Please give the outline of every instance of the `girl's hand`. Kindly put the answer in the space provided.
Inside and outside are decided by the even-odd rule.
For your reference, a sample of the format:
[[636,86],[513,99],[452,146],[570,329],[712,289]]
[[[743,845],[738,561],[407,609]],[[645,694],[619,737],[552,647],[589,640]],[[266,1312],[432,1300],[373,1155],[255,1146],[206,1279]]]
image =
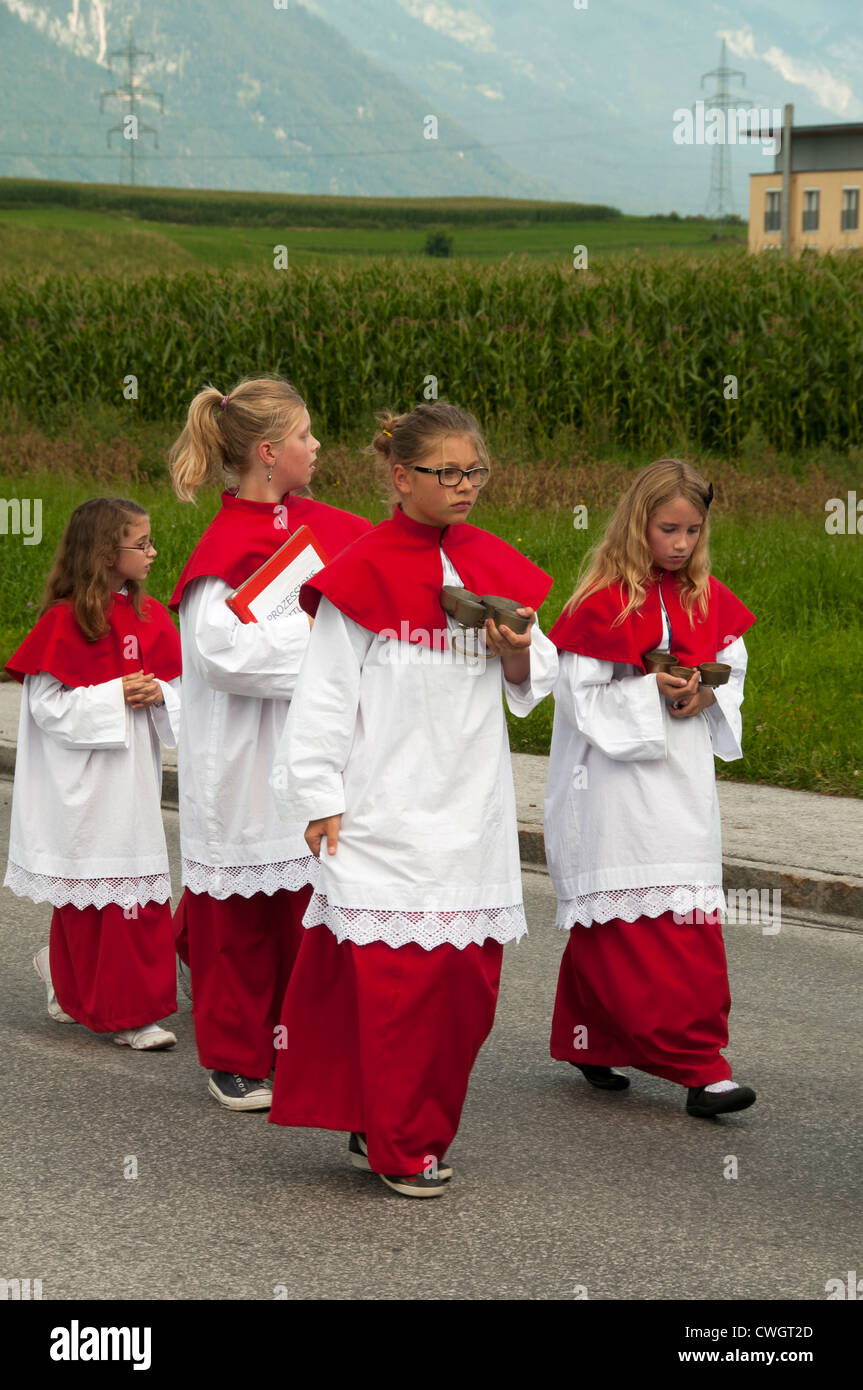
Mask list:
[[316,857],[320,857],[321,842],[326,839],[328,854],[336,854],[340,826],[341,814],[337,815],[326,817],[309,822],[304,837],[311,851]]
[[139,671],[126,676],[122,677],[124,697],[126,704],[134,708],[145,708],[152,705],[160,705],[164,702],[161,686],[152,673],[146,673]]
[[698,671],[687,683],[683,678],[671,676],[664,672],[657,672],[656,677],[657,686],[661,696],[669,701],[681,699],[685,689],[690,693],[694,692],[699,679]]
[[531,643],[531,628],[535,619],[535,610],[529,607],[519,607],[516,611],[522,616],[531,617],[531,623],[526,632],[522,634],[515,633],[505,625],[497,626],[492,618],[487,619],[485,624],[486,642],[493,652],[500,656],[505,677],[510,683],[518,685],[528,678],[530,670],[530,661],[529,650]]
[[707,707],[715,702],[715,695],[712,688],[700,683],[695,692],[688,697],[678,696],[678,700],[672,703],[669,708],[670,715],[674,718],[689,718],[701,713]]

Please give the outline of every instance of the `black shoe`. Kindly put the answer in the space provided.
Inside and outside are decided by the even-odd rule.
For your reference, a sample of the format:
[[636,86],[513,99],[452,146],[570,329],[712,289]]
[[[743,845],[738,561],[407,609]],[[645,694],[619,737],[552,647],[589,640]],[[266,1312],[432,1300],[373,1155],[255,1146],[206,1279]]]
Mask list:
[[383,1182],[400,1195],[419,1198],[436,1197],[444,1194],[449,1183],[449,1179],[444,1179],[439,1175],[433,1176],[424,1171],[408,1176],[379,1174]]
[[[351,1132],[349,1140],[349,1156],[354,1167],[365,1171],[371,1171],[369,1160],[365,1135],[357,1132]],[[452,1176],[453,1169],[445,1163],[439,1162],[436,1175],[447,1182]]]
[[621,1091],[626,1089],[631,1085],[628,1078],[606,1066],[600,1066],[582,1065],[573,1063],[582,1073],[591,1085],[599,1089],[614,1091]]
[[239,1074],[213,1070],[208,1083],[208,1091],[226,1108],[233,1110],[269,1110],[272,1103],[272,1084],[268,1078],[260,1079],[245,1077]]
[[752,1105],[756,1100],[756,1093],[751,1087],[738,1085],[732,1090],[726,1090],[719,1092],[710,1092],[704,1087],[689,1087],[686,1105],[686,1110],[688,1114],[698,1117],[708,1118],[745,1109]]

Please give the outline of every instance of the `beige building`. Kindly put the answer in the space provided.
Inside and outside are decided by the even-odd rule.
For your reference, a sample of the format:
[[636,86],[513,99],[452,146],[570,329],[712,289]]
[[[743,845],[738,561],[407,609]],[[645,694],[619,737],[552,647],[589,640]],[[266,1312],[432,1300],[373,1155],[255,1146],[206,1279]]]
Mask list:
[[[863,247],[860,204],[863,185],[863,125],[848,124],[824,126],[794,127],[790,121],[787,107],[781,149],[774,159],[774,172],[750,174],[750,196],[748,250],[754,252],[786,246],[789,253],[795,255],[808,247],[826,253]],[[787,191],[787,235],[783,235],[783,193]]]

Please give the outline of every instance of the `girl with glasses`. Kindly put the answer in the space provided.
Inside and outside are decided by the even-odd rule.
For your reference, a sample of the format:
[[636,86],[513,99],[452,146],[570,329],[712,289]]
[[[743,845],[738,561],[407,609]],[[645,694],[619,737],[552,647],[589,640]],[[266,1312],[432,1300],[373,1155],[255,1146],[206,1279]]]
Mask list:
[[47,990],[49,1015],[61,1023],[80,1023],[96,1033],[114,1032],[116,1042],[140,1050],[171,1048],[177,1037],[155,1021],[176,1012],[176,988],[168,858],[160,808],[161,744],[176,746],[179,723],[180,641],[168,611],[143,591],[155,555],[147,512],[133,500],[95,497],[74,510],[55,556],[37,625],[6,664],[8,673],[23,684],[6,885],[16,893],[53,906],[49,944],[40,950],[33,963]]
[[170,454],[174,488],[182,501],[194,500],[197,489],[216,475],[228,481],[219,509],[183,569],[170,603],[179,614],[184,658],[184,719],[178,754],[183,895],[176,913],[178,954],[190,968],[196,1038],[201,1065],[209,1070],[208,1092],[231,1111],[268,1109],[279,1008],[303,933],[300,923],[319,865],[304,841],[300,811],[280,814],[269,774],[309,639],[310,620],[302,611],[271,622],[241,623],[225,600],[302,526],[308,526],[326,554],[331,557],[371,527],[369,521],[313,499],[307,492],[319,449],[304,400],[288,381],[265,375],[241,381],[226,395],[206,386],[190,403],[187,422]]
[[552,686],[557,664],[554,649],[534,622],[521,635],[489,618],[484,625],[488,652],[467,663],[451,645],[458,629],[440,605],[443,585],[512,598],[529,620],[549,592],[551,577],[503,541],[467,522],[488,469],[486,447],[472,415],[439,401],[384,420],[370,450],[383,460],[397,501],[391,516],[303,586],[301,601],[316,622],[275,764],[287,807],[304,813],[307,845],[321,858],[321,877],[303,921],[311,929],[286,993],[281,1021],[290,1042],[277,1059],[271,1122],[348,1131],[350,1160],[405,1197],[440,1197],[453,1173],[445,1157],[457,1129],[474,1060],[494,1020],[503,944],[525,934],[514,790],[501,693],[514,713],[525,716]]

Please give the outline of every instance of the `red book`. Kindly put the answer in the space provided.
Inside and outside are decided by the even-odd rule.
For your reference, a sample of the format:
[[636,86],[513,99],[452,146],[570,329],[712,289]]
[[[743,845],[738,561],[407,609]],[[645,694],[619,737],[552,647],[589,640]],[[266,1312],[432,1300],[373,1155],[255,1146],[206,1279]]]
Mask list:
[[276,621],[281,618],[302,611],[299,604],[299,592],[304,583],[327,564],[328,558],[309,528],[304,525],[224,601],[243,623]]

